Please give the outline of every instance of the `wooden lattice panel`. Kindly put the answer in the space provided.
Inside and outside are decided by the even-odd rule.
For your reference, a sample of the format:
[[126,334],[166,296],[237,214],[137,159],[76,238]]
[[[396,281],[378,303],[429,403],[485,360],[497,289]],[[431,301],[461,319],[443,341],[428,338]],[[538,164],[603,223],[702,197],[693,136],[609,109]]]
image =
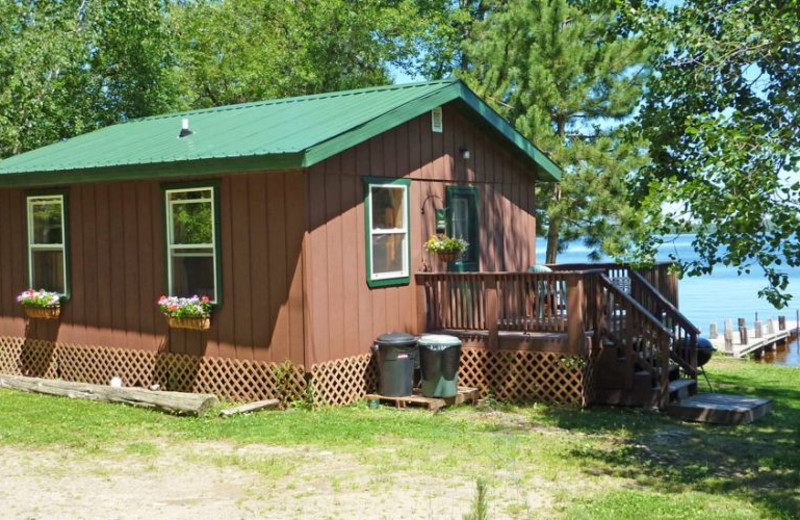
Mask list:
[[285,405],[303,397],[306,387],[305,371],[303,367],[285,363],[280,365],[270,362],[204,357],[150,351],[58,343],[20,338],[0,338],[0,373],[63,379],[69,381],[108,385],[113,377],[121,378],[124,385],[147,387],[157,384],[163,389],[177,391],[211,393],[234,401],[248,401],[277,398]]
[[234,401],[250,401],[275,398],[281,400],[284,405],[302,397],[306,385],[303,367],[286,363],[280,365],[269,362],[192,356],[175,354],[159,354],[157,364],[158,381],[167,389],[179,391],[212,393]]
[[564,359],[562,355],[557,353],[507,350],[463,349],[459,373],[459,384],[476,387],[498,399],[516,402],[540,401],[549,403],[586,405],[588,401],[587,397],[586,364],[573,359]]
[[0,372],[8,374],[51,378],[56,377],[57,365],[55,346],[52,342],[13,337],[0,337]]
[[148,387],[154,383],[154,371],[156,364],[156,353],[149,351],[57,343],[59,376],[63,379],[69,381],[97,384],[109,384],[112,378],[117,377],[121,378],[125,386],[135,386]]
[[315,405],[343,405],[350,404],[365,398],[366,394],[375,390],[377,381],[377,372],[371,353],[313,365],[311,369],[311,383],[313,391]]

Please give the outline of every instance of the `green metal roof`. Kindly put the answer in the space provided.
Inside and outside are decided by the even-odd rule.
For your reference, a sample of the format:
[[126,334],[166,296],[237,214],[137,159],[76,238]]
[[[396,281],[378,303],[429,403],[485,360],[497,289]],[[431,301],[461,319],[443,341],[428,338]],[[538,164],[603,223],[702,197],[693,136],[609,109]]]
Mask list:
[[[137,119],[104,128],[0,161],[0,186],[30,186],[92,181],[172,177],[242,171],[288,169],[308,167],[446,103],[456,101],[472,116],[496,131],[525,160],[532,162],[542,180],[559,181],[562,171],[553,161],[526,139],[459,80],[448,80],[370,88],[212,108]],[[183,117],[188,119],[192,134],[182,138],[178,137]]]

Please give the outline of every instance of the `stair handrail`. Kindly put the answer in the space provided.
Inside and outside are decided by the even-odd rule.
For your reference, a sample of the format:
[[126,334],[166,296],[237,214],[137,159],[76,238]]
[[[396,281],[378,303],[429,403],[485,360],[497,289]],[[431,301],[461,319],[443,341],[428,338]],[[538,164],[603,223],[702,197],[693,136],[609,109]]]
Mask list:
[[701,330],[695,326],[692,322],[659,291],[643,276],[632,268],[630,271],[632,278],[636,279],[637,283],[642,285],[664,308],[688,330],[696,334],[700,334]]
[[[647,368],[654,380],[657,378],[659,383],[659,390],[658,407],[664,409],[668,403],[669,397],[669,380],[668,361],[671,357],[670,346],[674,337],[672,332],[656,317],[638,301],[614,284],[608,276],[602,273],[599,277],[599,282],[602,288],[613,294],[630,307],[642,322],[639,324],[656,332],[657,338],[658,354],[662,365],[659,371],[649,362],[640,358],[638,362]],[[632,376],[633,371],[634,353],[631,341],[625,343],[625,353],[631,369],[626,372]],[[609,334],[605,316],[603,316],[603,334]],[[634,319],[634,316],[626,317],[628,319]],[[625,324],[630,327],[631,323]]]
[[[651,312],[660,316],[664,314],[668,315],[674,325],[672,332],[673,339],[670,351],[670,358],[691,377],[697,378],[697,355],[696,340],[701,331],[690,321],[643,276],[630,268],[630,276],[637,289],[643,289],[656,305],[658,309],[651,309]],[[678,352],[677,343],[683,339],[678,328],[684,329],[688,342],[681,349],[689,352]]]

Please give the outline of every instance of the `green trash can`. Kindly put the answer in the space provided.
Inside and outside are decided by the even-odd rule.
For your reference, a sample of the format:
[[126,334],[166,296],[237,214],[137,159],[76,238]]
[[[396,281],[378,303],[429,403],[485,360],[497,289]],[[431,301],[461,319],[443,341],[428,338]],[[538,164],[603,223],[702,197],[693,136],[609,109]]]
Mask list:
[[420,364],[422,378],[421,385],[422,396],[431,397],[452,397],[458,394],[458,370],[461,352],[461,340],[457,337],[446,335],[423,335],[418,342],[419,346]]
[[391,397],[399,397],[408,396],[413,393],[413,375],[415,360],[417,353],[417,341],[414,336],[404,333],[387,333],[378,337],[373,348],[377,356],[380,377],[379,384],[379,393],[384,396]]

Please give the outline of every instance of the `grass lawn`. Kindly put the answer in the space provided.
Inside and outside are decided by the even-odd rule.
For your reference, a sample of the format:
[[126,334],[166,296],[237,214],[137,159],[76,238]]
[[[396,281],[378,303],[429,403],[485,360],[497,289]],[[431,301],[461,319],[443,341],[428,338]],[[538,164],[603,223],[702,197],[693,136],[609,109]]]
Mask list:
[[[69,466],[101,466],[112,461],[150,465],[169,455],[172,466],[183,464],[252,473],[274,484],[254,492],[260,500],[252,516],[271,516],[265,512],[277,499],[292,504],[305,501],[322,488],[333,505],[321,518],[348,517],[336,508],[350,497],[369,497],[424,482],[459,482],[458,505],[450,517],[459,518],[468,508],[478,478],[487,481],[490,518],[701,518],[800,518],[800,369],[716,358],[707,368],[713,382],[727,392],[774,398],[774,412],[755,424],[732,427],[680,423],[649,411],[598,407],[588,410],[537,405],[518,407],[498,404],[475,409],[464,407],[435,414],[420,410],[368,409],[365,405],[314,411],[267,412],[225,419],[215,417],[185,418],[122,406],[4,391],[0,391],[0,459],[23,452],[35,457],[61,457],[60,472],[75,477]],[[399,504],[388,503],[385,515],[363,517],[399,517]],[[329,456],[323,463],[310,462],[309,454]],[[446,484],[438,493],[448,493]]]

